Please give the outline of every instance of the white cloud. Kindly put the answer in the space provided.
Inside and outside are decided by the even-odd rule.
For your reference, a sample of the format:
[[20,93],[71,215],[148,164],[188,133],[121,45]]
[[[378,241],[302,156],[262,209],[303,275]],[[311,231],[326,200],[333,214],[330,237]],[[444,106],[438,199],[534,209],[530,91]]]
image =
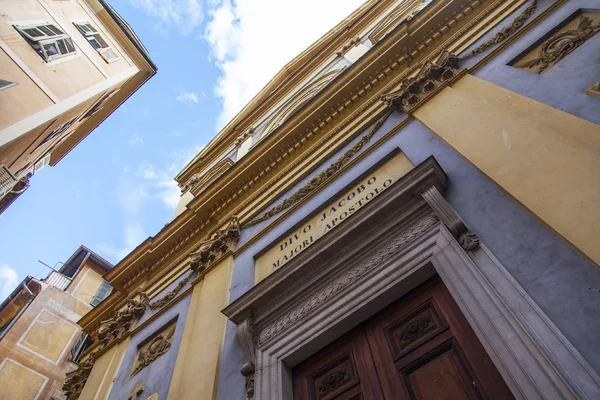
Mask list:
[[130,139],[129,142],[129,146],[132,147],[140,146],[144,144],[143,138],[139,135],[136,135]]
[[198,96],[195,92],[185,92],[180,95],[176,97],[176,100],[187,104],[196,103],[196,105],[199,101]]
[[17,271],[13,269],[7,264],[2,264],[0,267],[0,301],[4,300],[16,287],[19,281],[18,275]]
[[118,262],[131,252],[135,248],[144,241],[147,237],[140,223],[138,222],[125,225],[125,231],[123,237],[123,246],[117,247],[105,244],[100,244],[96,245],[96,248],[101,254],[114,262]]
[[182,34],[187,35],[199,28],[203,18],[203,8],[200,0],[129,0],[134,7],[142,9],[156,21],[154,28],[163,36],[167,36],[167,28],[174,27]]
[[203,37],[209,44],[211,51],[211,60],[222,70],[222,75],[215,85],[214,92],[223,102],[223,109],[218,121],[218,128],[222,127],[285,65],[345,18],[361,5],[365,0],[343,0],[338,1],[306,0],[299,2],[276,0],[238,0],[232,3],[231,0],[223,0],[209,11],[209,19]]
[[127,254],[148,237],[140,223],[138,216],[151,199],[159,201],[168,211],[174,211],[180,199],[181,191],[173,177],[205,146],[197,145],[190,148],[178,150],[165,154],[165,162],[161,168],[150,162],[142,162],[135,168],[125,167],[122,173],[116,191],[116,197],[123,210],[126,223],[121,246],[117,245],[102,243],[96,245],[97,250],[113,262],[117,262],[124,258]]

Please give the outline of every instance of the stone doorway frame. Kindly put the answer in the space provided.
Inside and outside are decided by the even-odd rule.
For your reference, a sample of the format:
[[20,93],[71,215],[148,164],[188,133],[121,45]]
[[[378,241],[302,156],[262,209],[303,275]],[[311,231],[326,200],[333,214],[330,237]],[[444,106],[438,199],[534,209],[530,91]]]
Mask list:
[[439,275],[514,395],[517,399],[600,399],[600,377],[493,255],[466,226],[442,196],[448,179],[433,156],[415,168],[337,228],[335,234],[325,236],[224,309],[223,313],[238,326],[238,335],[246,360],[240,371],[246,378],[247,397],[263,400],[289,400],[293,398],[292,367],[379,311],[435,274]]

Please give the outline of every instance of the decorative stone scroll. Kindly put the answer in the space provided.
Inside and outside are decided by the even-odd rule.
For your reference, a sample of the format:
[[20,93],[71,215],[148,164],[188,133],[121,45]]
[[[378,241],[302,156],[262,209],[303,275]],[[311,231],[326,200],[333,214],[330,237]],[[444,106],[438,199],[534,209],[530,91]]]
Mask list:
[[196,250],[190,254],[190,258],[192,270],[201,272],[213,262],[228,251],[233,250],[239,241],[240,233],[240,222],[234,215],[227,226],[222,230],[217,230],[211,235],[209,239],[201,243]]
[[73,400],[78,399],[92,370],[95,360],[96,353],[91,353],[87,359],[81,362],[76,370],[66,374],[66,379],[63,385],[62,389],[66,397],[66,400]]
[[466,251],[473,251],[479,248],[480,243],[478,238],[473,232],[469,231],[463,221],[447,202],[439,191],[435,186],[432,186],[422,193],[423,198],[436,213],[450,232],[457,240],[461,247]]
[[594,23],[593,19],[586,15],[580,15],[578,24],[575,28],[561,31],[557,33],[542,43],[539,47],[537,57],[530,59],[526,56],[525,60],[514,63],[514,66],[533,72],[540,74],[563,59],[593,36],[600,31],[600,23]]
[[362,138],[324,171],[318,174],[307,183],[290,196],[274,207],[259,217],[244,223],[243,227],[250,227],[266,220],[298,203],[308,195],[323,186],[325,182],[351,160],[368,142],[378,129],[379,130],[392,112],[388,111],[380,118]]
[[403,80],[399,90],[383,95],[381,100],[388,104],[391,109],[408,113],[428,97],[436,89],[449,81],[458,74],[458,66],[459,58],[445,50],[441,55],[437,62],[427,61],[424,63],[416,77],[410,77]]
[[[190,254],[191,268],[187,276],[179,282],[177,286],[160,299],[150,303],[148,295],[144,292],[139,292],[132,298],[127,300],[125,308],[116,312],[113,317],[102,322],[97,335],[100,347],[87,358],[85,362],[80,363],[78,369],[68,374],[62,390],[67,394],[67,400],[74,400],[78,398],[94,364],[97,353],[128,334],[135,324],[143,315],[147,309],[156,310],[165,306],[184,288],[191,279],[193,274],[202,272],[213,262],[228,251],[233,250],[239,241],[240,233],[240,223],[236,216],[232,216],[231,220],[225,228],[214,231],[207,240],[200,243],[196,250]],[[155,358],[162,354],[157,349],[164,349],[165,344],[155,343],[155,347],[152,353],[147,355],[148,361],[154,353],[159,353]]]
[[459,57],[461,61],[465,60],[481,53],[494,46],[503,42],[521,28],[524,24],[531,16],[535,11],[537,7],[537,0],[532,0],[531,4],[516,18],[512,22],[512,23],[501,30],[491,39],[485,42],[466,55]]
[[246,380],[246,395],[249,400],[254,397],[254,375],[256,368],[256,342],[251,319],[248,318],[237,326],[237,335],[243,351],[245,360],[246,362],[241,366],[240,371]]
[[128,333],[134,324],[144,313],[148,304],[148,296],[144,293],[140,293],[136,298],[127,300],[125,309],[119,311],[110,319],[102,322],[98,332],[98,339],[101,344],[102,349],[107,347],[115,341],[120,339]]

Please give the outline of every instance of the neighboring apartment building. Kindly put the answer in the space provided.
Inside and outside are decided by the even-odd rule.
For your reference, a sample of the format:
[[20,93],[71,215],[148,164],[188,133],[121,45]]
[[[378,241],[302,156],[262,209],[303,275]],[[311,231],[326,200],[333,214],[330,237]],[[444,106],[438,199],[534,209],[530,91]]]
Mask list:
[[30,177],[47,165],[54,166],[73,148],[151,77],[157,70],[143,45],[126,22],[103,0],[3,0],[0,4],[0,108],[2,112],[0,120],[0,214],[28,187]]
[[66,374],[76,368],[81,354],[92,342],[87,335],[82,333],[77,321],[110,294],[111,286],[101,277],[113,268],[111,264],[82,245],[63,265],[58,271],[52,271],[46,279],[40,280],[30,277],[25,278],[0,306],[0,399],[5,400],[63,399],[62,387]]
[[[600,72],[600,13],[597,0],[370,0],[290,63],[176,176],[183,193],[176,217],[152,238],[145,240],[104,276],[116,290],[78,323],[96,341],[82,356],[84,360],[64,385],[69,399],[269,399],[600,399],[600,245],[600,99],[596,97]],[[280,36],[299,32],[272,32]]]

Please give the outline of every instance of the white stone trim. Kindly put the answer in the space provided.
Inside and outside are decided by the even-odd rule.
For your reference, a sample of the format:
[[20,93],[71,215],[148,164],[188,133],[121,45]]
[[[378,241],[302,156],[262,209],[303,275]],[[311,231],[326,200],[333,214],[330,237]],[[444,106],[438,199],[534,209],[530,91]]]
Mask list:
[[34,374],[43,378],[44,380],[40,387],[40,388],[37,393],[33,400],[37,400],[40,396],[49,380],[50,379],[46,376],[32,369],[27,367],[22,364],[11,358],[7,357],[0,364],[0,371],[9,361],[12,363],[20,367],[25,369]]
[[[432,274],[431,265],[442,279],[515,396],[521,399],[545,399],[550,398],[593,399],[600,398],[600,377],[563,336],[494,257],[484,245],[469,257],[443,225],[439,224],[434,235],[430,235],[399,256],[377,267],[359,282],[343,291],[315,314],[308,314],[290,328],[257,350],[256,381],[256,399],[292,399],[291,367],[300,360],[301,354],[307,354],[305,349],[322,347],[331,341],[331,328],[338,326],[341,331],[348,330],[348,320],[354,314],[372,314],[364,306],[393,291],[397,294],[406,293]],[[403,290],[398,292],[399,284]]]
[[[263,400],[292,400],[293,393],[291,368],[423,282],[435,274],[439,275],[514,395],[518,399],[600,399],[600,376],[568,341],[502,265],[466,226],[440,193],[447,182],[445,176],[435,161],[428,160],[417,167],[353,216],[335,236],[325,236],[282,269],[269,276],[223,311],[239,328],[246,360],[242,370],[253,398]],[[254,341],[248,341],[248,335],[254,336]],[[247,356],[254,350],[255,358]],[[463,240],[467,232],[470,240]]]
[[[18,56],[4,41],[0,39],[0,46],[4,52],[6,52],[7,56],[12,59],[15,64],[35,83],[46,96],[56,104],[60,102],[59,98],[55,95],[47,85],[34,73],[32,69],[27,66]],[[7,142],[2,141],[0,145],[2,145]]]

